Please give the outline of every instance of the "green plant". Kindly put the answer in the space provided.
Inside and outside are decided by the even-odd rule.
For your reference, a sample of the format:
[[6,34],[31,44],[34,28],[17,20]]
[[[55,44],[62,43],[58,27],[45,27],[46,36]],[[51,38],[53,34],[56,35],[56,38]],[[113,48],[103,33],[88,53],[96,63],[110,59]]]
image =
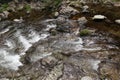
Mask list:
[[80,31],[80,36],[87,36],[91,34],[91,31],[87,29],[84,29]]
[[6,9],[10,6],[7,4],[2,4],[0,8],[0,12],[2,12],[6,10],[8,10]]
[[25,10],[27,11],[31,11],[32,9],[30,5],[28,4],[27,3],[24,7]]

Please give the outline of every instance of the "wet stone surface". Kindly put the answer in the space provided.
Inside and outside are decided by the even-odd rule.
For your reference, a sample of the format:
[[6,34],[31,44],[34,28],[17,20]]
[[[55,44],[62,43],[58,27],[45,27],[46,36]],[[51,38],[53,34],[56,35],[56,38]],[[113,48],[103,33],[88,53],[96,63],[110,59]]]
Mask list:
[[[85,18],[87,17],[82,17],[78,19],[74,19],[74,20],[66,18],[65,16],[58,16],[58,18],[52,19],[46,19],[41,21],[37,21],[34,23],[26,23],[28,22],[19,23],[12,21],[4,21],[0,22],[1,27],[0,32],[0,79],[3,80],[57,80],[120,80],[120,67],[119,69],[120,63],[120,53],[119,46],[116,45],[117,41],[113,38],[111,37],[109,33],[102,31],[100,31],[95,28],[87,26],[85,24],[90,22]],[[80,36],[80,31],[84,29],[88,29],[91,33],[89,35],[85,36]]]

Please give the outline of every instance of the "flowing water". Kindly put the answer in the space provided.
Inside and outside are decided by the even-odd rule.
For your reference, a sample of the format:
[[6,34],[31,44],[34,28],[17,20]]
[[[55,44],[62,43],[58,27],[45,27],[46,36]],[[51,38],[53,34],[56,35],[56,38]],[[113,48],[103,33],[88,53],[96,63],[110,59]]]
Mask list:
[[[119,47],[116,46],[113,39],[110,37],[102,34],[98,32],[93,35],[94,36],[81,37],[73,33],[75,33],[76,32],[68,33],[63,33],[59,32],[55,35],[53,35],[49,32],[51,29],[55,29],[57,28],[56,19],[49,19],[36,23],[40,25],[32,24],[32,22],[29,26],[27,23],[18,23],[11,21],[6,21],[0,22],[1,27],[0,36],[0,66],[3,68],[15,71],[17,71],[21,70],[20,67],[24,68],[23,69],[23,70],[27,70],[24,74],[30,74],[30,76],[33,72],[28,73],[30,72],[29,71],[27,63],[23,63],[27,61],[31,63],[30,67],[35,68],[36,71],[37,69],[37,67],[40,66],[37,62],[37,65],[36,62],[47,57],[53,56],[54,55],[58,55],[58,60],[60,56],[59,54],[64,53],[62,56],[71,55],[72,53],[76,53],[80,52],[81,56],[80,54],[79,56],[76,54],[69,58],[68,58],[67,62],[71,64],[71,63],[79,66],[81,65],[83,69],[84,68],[82,65],[91,67],[90,69],[97,71],[99,67],[98,63],[99,64],[101,63],[102,59],[104,60],[111,50],[113,49],[117,51],[118,50],[117,54],[118,52],[119,54]],[[22,80],[30,80],[28,79],[19,79]],[[103,52],[106,51],[106,53],[105,54],[101,53]],[[91,53],[90,55],[93,57],[88,56],[89,53]],[[68,66],[68,70],[70,66],[68,65],[67,65],[64,67]],[[88,52],[84,54],[84,51]],[[63,80],[64,80],[64,75],[62,79]],[[67,70],[65,67],[65,71]],[[83,52],[83,53],[81,52],[82,50]],[[80,58],[76,58],[79,57],[80,56]],[[63,60],[65,59],[63,58],[62,58]],[[22,76],[23,73],[21,73]],[[45,77],[48,78],[50,77]],[[22,60],[23,58],[23,62]],[[27,64],[27,68],[26,66]]]

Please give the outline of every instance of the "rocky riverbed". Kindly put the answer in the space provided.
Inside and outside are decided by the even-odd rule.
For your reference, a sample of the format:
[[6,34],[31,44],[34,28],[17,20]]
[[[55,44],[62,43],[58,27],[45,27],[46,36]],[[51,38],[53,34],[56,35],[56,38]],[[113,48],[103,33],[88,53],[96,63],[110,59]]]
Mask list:
[[6,19],[0,21],[0,80],[120,80],[120,40],[120,26],[119,22],[120,16],[119,12],[120,7],[109,4],[81,4],[81,6],[76,5],[72,3],[65,4],[64,1],[57,11],[51,12],[49,10],[45,10],[41,12],[40,10],[32,10],[29,14],[24,11],[14,12],[10,13]]

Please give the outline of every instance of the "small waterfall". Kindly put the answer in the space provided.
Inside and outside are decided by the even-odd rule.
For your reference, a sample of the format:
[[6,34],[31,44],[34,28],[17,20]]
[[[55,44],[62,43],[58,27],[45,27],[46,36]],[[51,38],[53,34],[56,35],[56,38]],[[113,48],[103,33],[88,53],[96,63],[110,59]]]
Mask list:
[[[42,40],[46,38],[46,37],[50,35],[46,33],[39,34],[35,31],[31,29],[29,34],[27,34],[23,35],[21,30],[17,30],[14,34],[14,36],[12,36],[16,39],[11,38],[7,40],[5,40],[4,44],[5,48],[0,48],[0,66],[5,67],[3,68],[8,68],[13,70],[17,70],[20,68],[18,67],[23,65],[20,61],[21,56],[24,55],[25,55],[25,53],[32,45],[40,40]],[[16,49],[20,47],[21,48],[19,52],[16,53],[15,50]],[[5,30],[0,33],[3,34],[8,31],[10,30],[8,29]],[[46,55],[42,55],[40,55],[43,57]],[[45,54],[47,55],[49,54]],[[21,45],[18,45],[19,44]]]
[[28,50],[31,46],[32,46],[29,42],[25,37],[21,35],[20,31],[19,30],[16,34],[16,36],[22,44],[24,48],[24,51]]

